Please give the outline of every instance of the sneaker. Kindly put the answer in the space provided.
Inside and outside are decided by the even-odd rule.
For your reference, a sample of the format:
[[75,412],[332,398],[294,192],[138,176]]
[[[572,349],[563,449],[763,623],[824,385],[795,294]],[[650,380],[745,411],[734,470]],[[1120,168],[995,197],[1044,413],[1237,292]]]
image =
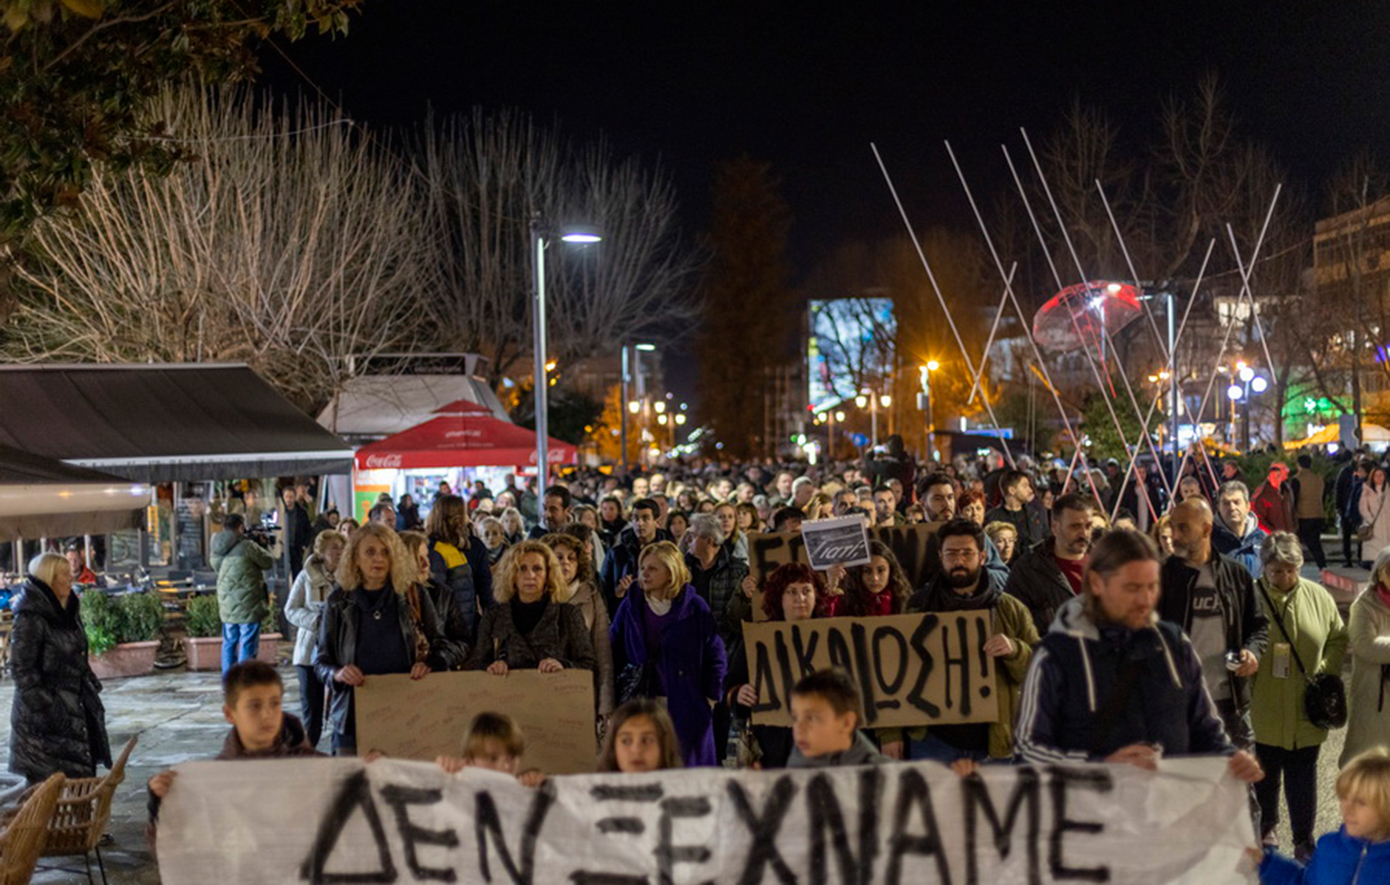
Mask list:
[[1278,844],[1277,837],[1274,830],[1272,829],[1265,832],[1261,841],[1262,846],[1276,848]]

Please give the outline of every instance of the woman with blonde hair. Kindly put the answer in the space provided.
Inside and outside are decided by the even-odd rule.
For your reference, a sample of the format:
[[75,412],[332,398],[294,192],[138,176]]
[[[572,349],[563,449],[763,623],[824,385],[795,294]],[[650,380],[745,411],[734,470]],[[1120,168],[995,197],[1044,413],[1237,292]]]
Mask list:
[[593,671],[596,665],[592,644],[580,607],[565,604],[571,595],[559,561],[551,547],[538,540],[523,540],[510,549],[499,565],[494,586],[496,604],[485,612],[479,627],[477,640],[466,668],[504,676],[510,669],[536,669],[546,673],[575,668]]
[[419,589],[419,564],[405,549],[394,529],[370,522],[351,536],[336,573],[338,588],[327,599],[321,619],[316,670],[321,681],[334,685],[329,713],[333,728],[332,750],[338,755],[353,755],[356,751],[354,688],[364,684],[369,676],[406,673],[418,680],[435,670],[449,670],[456,663],[429,595]]
[[681,551],[670,541],[659,541],[642,548],[638,560],[638,579],[642,593],[627,593],[617,609],[610,632],[620,702],[637,697],[665,697],[687,766],[709,766],[717,763],[711,704],[720,700],[726,669],[725,648],[709,606],[690,584],[690,575]]
[[513,545],[525,538],[526,528],[524,520],[516,507],[512,506],[503,509],[499,515],[508,544]]
[[613,662],[609,634],[610,621],[602,596],[597,590],[592,560],[587,554],[584,542],[567,533],[551,533],[540,539],[554,551],[566,588],[558,601],[578,608],[588,629],[596,663],[596,712],[599,717],[608,717],[615,707]]
[[816,492],[809,500],[803,510],[807,521],[828,518],[832,515],[833,502],[830,496],[824,492]]

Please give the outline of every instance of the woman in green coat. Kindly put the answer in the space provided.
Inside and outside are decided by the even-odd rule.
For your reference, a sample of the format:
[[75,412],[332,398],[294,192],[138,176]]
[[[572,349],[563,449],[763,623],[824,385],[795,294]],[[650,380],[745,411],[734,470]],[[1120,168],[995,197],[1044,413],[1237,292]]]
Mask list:
[[1273,844],[1273,834],[1279,818],[1279,791],[1282,778],[1296,855],[1302,860],[1313,853],[1317,798],[1317,758],[1328,733],[1310,722],[1303,707],[1307,682],[1299,661],[1310,676],[1317,673],[1340,674],[1349,637],[1331,595],[1321,585],[1298,576],[1304,560],[1297,535],[1277,531],[1263,541],[1260,552],[1262,571],[1256,590],[1270,624],[1268,648],[1253,679],[1252,716],[1257,755],[1266,777],[1254,786],[1261,811],[1262,837],[1266,844]]

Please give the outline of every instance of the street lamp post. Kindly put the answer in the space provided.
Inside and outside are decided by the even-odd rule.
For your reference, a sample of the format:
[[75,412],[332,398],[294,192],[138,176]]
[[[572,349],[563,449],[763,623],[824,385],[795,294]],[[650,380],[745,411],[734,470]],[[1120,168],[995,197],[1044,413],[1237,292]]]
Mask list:
[[920,377],[927,413],[927,432],[928,452],[929,460],[937,461],[934,433],[934,424],[933,405],[930,380],[930,374],[940,368],[939,362],[935,360],[929,360],[926,364],[920,367]]
[[[545,254],[548,232],[542,223],[539,213],[532,215],[531,232],[534,248],[533,264],[534,384],[533,400],[535,421],[538,494],[543,492],[549,480],[548,448],[548,387],[546,321]],[[563,242],[577,244],[590,244],[600,242],[601,236],[591,228],[576,226],[562,229],[558,234]]]

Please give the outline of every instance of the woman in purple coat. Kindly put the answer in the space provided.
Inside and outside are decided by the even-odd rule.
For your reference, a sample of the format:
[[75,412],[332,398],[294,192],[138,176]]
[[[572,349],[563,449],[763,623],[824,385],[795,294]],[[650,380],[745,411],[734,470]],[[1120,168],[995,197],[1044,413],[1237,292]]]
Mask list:
[[680,550],[671,542],[655,542],[641,550],[637,571],[642,593],[628,593],[619,605],[610,629],[614,669],[618,676],[619,702],[636,697],[664,698],[673,721],[686,767],[717,765],[716,745],[712,727],[711,702],[719,700],[726,671],[725,649],[709,607],[690,584],[690,576]]

